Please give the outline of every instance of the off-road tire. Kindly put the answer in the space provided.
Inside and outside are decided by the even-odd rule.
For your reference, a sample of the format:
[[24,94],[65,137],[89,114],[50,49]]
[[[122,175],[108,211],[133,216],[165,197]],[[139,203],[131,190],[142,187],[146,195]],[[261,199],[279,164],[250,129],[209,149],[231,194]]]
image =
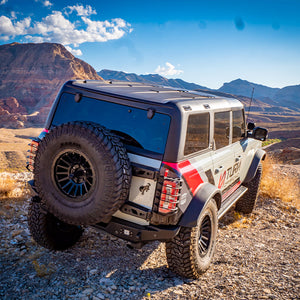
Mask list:
[[43,208],[41,203],[31,201],[29,208],[28,217],[28,221],[29,229],[34,240],[40,245],[51,250],[63,250],[68,248],[74,245],[79,239],[83,233],[83,229],[79,226],[72,225],[64,223],[48,212]]
[[78,225],[91,225],[109,219],[120,207],[128,197],[131,179],[131,168],[126,149],[117,136],[106,129],[94,123],[76,122],[70,122],[54,128],[40,141],[34,163],[34,180],[39,195],[49,211],[59,219],[69,224]]
[[259,188],[261,180],[262,172],[262,164],[260,163],[256,172],[256,174],[254,178],[249,182],[245,184],[244,184],[248,189],[246,193],[237,201],[235,208],[236,211],[246,214],[248,214],[252,212],[255,206],[257,200]]
[[[166,242],[166,253],[168,265],[171,270],[181,276],[194,279],[198,278],[208,269],[214,254],[218,227],[217,206],[215,200],[211,199],[202,211],[195,227],[182,227],[177,236],[170,241]],[[200,248],[200,241],[204,242],[205,244],[201,250]]]

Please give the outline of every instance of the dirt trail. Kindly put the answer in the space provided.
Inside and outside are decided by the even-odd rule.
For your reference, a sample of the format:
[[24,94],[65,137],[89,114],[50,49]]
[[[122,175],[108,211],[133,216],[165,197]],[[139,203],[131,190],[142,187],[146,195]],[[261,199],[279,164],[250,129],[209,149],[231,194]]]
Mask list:
[[125,299],[247,299],[299,299],[300,291],[300,242],[299,211],[279,200],[275,200],[259,198],[256,209],[251,216],[242,216],[232,211],[221,220],[218,236],[217,251],[210,269],[198,280],[188,280],[177,276],[168,270],[164,250],[164,244],[158,242],[147,245],[141,250],[130,250],[123,241],[92,229],[87,229],[79,242],[69,250],[62,252],[52,252],[40,247],[34,243],[28,232],[26,210],[29,203],[1,201],[0,218],[0,299]]

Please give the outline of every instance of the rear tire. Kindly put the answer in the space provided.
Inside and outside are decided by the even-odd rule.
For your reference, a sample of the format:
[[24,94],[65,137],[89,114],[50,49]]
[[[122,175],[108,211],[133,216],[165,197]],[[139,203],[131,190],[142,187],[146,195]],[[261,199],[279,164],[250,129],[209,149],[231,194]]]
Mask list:
[[182,227],[177,236],[170,241],[166,242],[166,251],[167,261],[170,269],[181,276],[195,279],[200,277],[209,267],[214,254],[218,227],[217,206],[215,200],[211,199],[202,211],[200,215],[196,226],[191,228],[187,227]]
[[79,226],[71,225],[61,221],[54,216],[43,208],[41,203],[31,201],[29,208],[28,221],[29,229],[34,240],[40,245],[48,249],[53,250],[63,250],[68,248],[74,245],[79,239],[83,233],[83,229]]
[[112,216],[128,198],[131,176],[131,169],[126,150],[118,137],[99,125],[92,123],[74,122],[61,125],[51,129],[39,144],[34,164],[34,180],[39,195],[49,211],[59,219],[69,224],[78,225],[89,225],[98,223]]
[[257,170],[255,177],[249,182],[243,185],[248,188],[248,190],[240,199],[236,204],[235,210],[242,213],[247,214],[251,213],[253,210],[255,206],[257,200],[259,188],[261,180],[262,172],[262,164],[260,163]]

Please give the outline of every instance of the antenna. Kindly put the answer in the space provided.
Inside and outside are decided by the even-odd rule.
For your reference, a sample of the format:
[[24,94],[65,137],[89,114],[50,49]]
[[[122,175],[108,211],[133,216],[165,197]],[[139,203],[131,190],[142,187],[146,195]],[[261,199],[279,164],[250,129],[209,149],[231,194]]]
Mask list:
[[252,103],[253,99],[254,89],[255,89],[253,86],[252,91],[250,103],[248,110],[247,118],[246,123],[247,125],[248,121],[249,116]]

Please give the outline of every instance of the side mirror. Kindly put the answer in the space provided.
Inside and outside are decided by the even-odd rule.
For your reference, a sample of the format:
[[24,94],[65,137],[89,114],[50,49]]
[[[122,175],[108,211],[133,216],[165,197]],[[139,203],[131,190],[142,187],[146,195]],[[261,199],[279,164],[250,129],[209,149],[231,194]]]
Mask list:
[[251,137],[252,137],[257,140],[264,141],[266,140],[268,132],[268,130],[264,128],[257,127],[253,129],[253,132]]
[[251,122],[249,122],[247,126],[248,130],[252,130],[251,131],[255,128],[255,124]]

